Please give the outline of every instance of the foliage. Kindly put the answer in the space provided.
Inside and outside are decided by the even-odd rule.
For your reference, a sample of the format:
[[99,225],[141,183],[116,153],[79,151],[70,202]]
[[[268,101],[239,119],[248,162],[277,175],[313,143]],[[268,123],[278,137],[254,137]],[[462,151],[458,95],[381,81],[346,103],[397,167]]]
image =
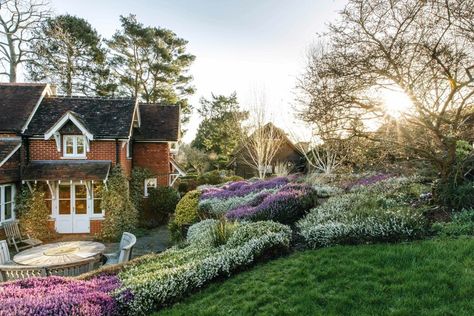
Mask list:
[[181,145],[180,148],[181,155],[185,158],[183,162],[188,166],[192,168],[196,171],[198,175],[201,175],[209,169],[210,165],[210,160],[208,154],[201,150],[192,147],[188,145]]
[[214,170],[205,173],[197,177],[197,182],[198,180],[199,185],[212,185],[223,184],[223,183],[239,181],[243,180],[243,178],[239,176],[234,175],[230,172],[225,170]]
[[133,231],[137,228],[138,222],[138,212],[130,198],[128,181],[119,166],[115,166],[112,170],[108,178],[107,184],[107,188],[103,193],[102,206],[105,211],[105,218],[102,223],[102,228],[99,237],[104,240],[119,240],[123,232],[129,231],[127,232]]
[[274,168],[274,175],[279,177],[282,176],[288,176],[290,173],[290,168],[287,163],[283,162],[277,162]]
[[212,232],[218,224],[218,220],[214,219],[207,219],[196,223],[189,227],[187,232],[186,241],[190,244],[200,245],[204,247],[211,247],[215,245],[214,237]]
[[149,192],[148,201],[150,206],[159,219],[166,219],[174,212],[179,201],[179,197],[178,192],[174,189],[170,187],[166,186],[159,186],[156,188],[152,188]]
[[57,85],[58,92],[69,96],[74,94],[91,95],[107,95],[109,87],[107,85],[108,70],[106,66],[106,51],[102,46],[101,38],[88,22],[82,18],[67,14],[58,16],[49,19],[39,28],[34,31],[35,40],[30,43],[32,52],[36,56],[27,65],[29,76],[33,81],[48,81]]
[[468,210],[464,210],[458,213],[453,214],[451,222],[445,223],[434,223],[432,227],[435,232],[441,236],[449,237],[470,236],[474,236],[474,209],[470,209]]
[[[391,146],[397,151],[403,151],[411,158],[421,158],[430,162],[442,179],[446,179],[452,171],[456,157],[456,144],[463,136],[471,114],[474,95],[470,93],[474,77],[470,68],[474,64],[472,30],[464,25],[471,25],[474,11],[471,3],[455,1],[437,1],[431,2],[412,0],[389,1],[369,0],[349,0],[337,19],[329,25],[328,31],[321,40],[321,44],[310,53],[306,70],[299,83],[301,103],[304,107],[303,119],[310,123],[319,122],[336,134],[359,135]],[[397,117],[388,111],[381,97],[387,90],[398,91],[408,97],[412,106]],[[379,130],[375,131],[364,128],[367,122],[375,120],[383,124]]]
[[32,316],[49,315],[73,315],[84,316],[107,315],[111,316],[115,315],[119,315],[119,307],[116,301],[110,294],[120,287],[120,280],[115,276],[102,276],[86,281],[54,276],[45,278],[31,278],[5,283],[0,286],[0,315],[28,315]]
[[42,240],[46,240],[51,239],[55,236],[55,232],[49,224],[51,210],[50,212],[45,202],[45,193],[34,187],[32,193],[27,186],[23,186],[17,198],[16,205],[16,210],[19,217],[21,229],[28,233],[32,238],[36,238]]
[[372,186],[360,188],[357,192],[332,197],[325,203],[315,208],[304,218],[297,223],[301,234],[310,247],[328,246],[338,244],[404,240],[416,237],[422,233],[425,223],[422,210],[411,206],[412,201],[417,198],[424,187],[407,179],[391,179]]
[[[133,301],[127,303],[128,315],[144,315],[182,297],[191,291],[199,288],[210,281],[220,276],[225,276],[252,263],[270,251],[277,249],[286,249],[289,245],[292,231],[287,227],[280,224],[279,228],[270,230],[264,228],[268,225],[275,225],[274,223],[260,222],[252,225],[263,225],[263,229],[259,231],[255,229],[256,235],[249,234],[239,238],[240,244],[234,242],[230,245],[225,244],[218,247],[206,247],[201,244],[192,245],[182,248],[174,247],[160,254],[147,256],[136,263],[128,266],[118,275],[123,284],[123,289],[130,291],[133,296]],[[246,224],[242,224],[236,228],[233,234],[242,235],[240,231]],[[117,294],[120,302],[123,296],[119,290]]]
[[111,53],[110,61],[112,73],[117,79],[118,93],[140,99],[147,103],[161,103],[181,106],[184,114],[189,114],[190,110],[188,106],[187,96],[193,93],[193,89],[189,84],[192,79],[187,73],[190,65],[196,59],[193,55],[186,53],[187,42],[168,29],[153,27],[146,27],[139,23],[134,15],[120,16],[121,27],[108,42]]
[[227,219],[256,221],[263,220],[270,220],[286,224],[293,223],[299,219],[308,211],[313,207],[315,203],[311,187],[300,184],[295,184],[291,183],[284,186],[274,193],[268,192],[264,192],[257,195],[248,204],[244,204],[228,211],[226,215]]
[[472,315],[473,311],[472,300],[474,289],[472,285],[472,270],[474,247],[472,240],[463,239],[429,240],[410,243],[349,246],[338,246],[329,248],[296,252],[288,256],[263,264],[223,282],[216,282],[180,302],[155,314],[162,316],[194,315],[198,316],[211,315],[221,316],[234,315],[440,315]]
[[466,181],[461,184],[457,184],[450,181],[445,182],[439,181],[434,186],[435,197],[438,202],[452,210],[461,210],[467,208],[474,208],[474,181]]
[[196,190],[188,192],[186,195],[185,194],[176,206],[174,221],[178,226],[183,226],[190,225],[194,223],[199,220],[198,211],[198,203],[201,192]]
[[142,210],[143,206],[144,194],[144,186],[145,180],[151,178],[156,177],[149,169],[145,168],[136,167],[132,169],[130,184],[130,197],[132,202],[137,210]]
[[239,106],[236,93],[235,92],[228,96],[211,94],[211,100],[201,98],[200,102],[201,106],[197,111],[203,119],[199,126],[196,136],[192,143],[192,146],[208,153],[213,153],[221,157],[227,162],[238,144],[241,131],[241,123],[247,116],[247,112],[242,111]]

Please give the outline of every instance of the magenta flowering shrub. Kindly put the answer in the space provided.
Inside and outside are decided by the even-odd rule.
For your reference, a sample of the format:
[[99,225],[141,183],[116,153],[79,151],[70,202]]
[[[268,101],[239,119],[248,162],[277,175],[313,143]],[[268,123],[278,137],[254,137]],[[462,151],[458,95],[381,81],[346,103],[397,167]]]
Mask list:
[[119,307],[116,300],[109,293],[119,288],[121,284],[119,280],[116,276],[109,276],[103,275],[86,281],[54,276],[39,278],[32,278],[10,282],[0,285],[0,316],[25,315],[33,316],[52,315],[71,315],[84,316],[107,315],[119,315]]
[[368,186],[391,178],[395,176],[393,175],[380,173],[382,174],[378,174],[367,177],[361,178],[356,181],[349,184],[346,188],[349,189],[360,186]]
[[233,182],[225,185],[221,187],[215,187],[207,188],[203,190],[200,199],[203,200],[212,198],[227,199],[233,197],[240,197],[245,196],[253,192],[281,187],[287,184],[290,180],[286,177],[278,177],[268,180],[259,180],[254,182],[244,181]]
[[265,192],[255,197],[252,201],[245,205],[242,205],[230,210],[226,215],[227,218],[233,220],[249,220],[254,221],[267,220],[271,220],[285,224],[289,224],[293,223],[301,217],[314,206],[315,202],[313,191],[311,187],[303,184],[289,183],[275,193]]

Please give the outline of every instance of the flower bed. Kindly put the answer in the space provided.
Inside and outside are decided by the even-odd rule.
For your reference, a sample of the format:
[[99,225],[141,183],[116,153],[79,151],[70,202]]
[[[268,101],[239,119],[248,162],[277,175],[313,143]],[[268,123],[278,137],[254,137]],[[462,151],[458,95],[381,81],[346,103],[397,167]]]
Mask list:
[[367,242],[403,240],[413,238],[422,233],[425,223],[421,209],[411,207],[411,200],[422,192],[423,187],[413,181],[413,179],[400,178],[382,181],[375,185],[347,194],[330,198],[326,203],[313,209],[306,217],[299,221],[297,225],[301,234],[310,247],[328,246],[336,244],[354,244]]
[[[161,254],[148,256],[141,260],[139,264],[128,267],[118,275],[124,285],[124,289],[130,289],[134,299],[127,305],[128,313],[132,315],[145,315],[165,305],[202,286],[211,280],[223,275],[229,275],[231,272],[250,264],[266,253],[277,249],[288,248],[291,236],[291,231],[289,227],[274,222],[257,222],[253,223],[245,223],[238,226],[226,244],[218,247],[208,246],[201,243],[191,244],[183,248],[173,248]],[[207,222],[202,228],[207,230],[212,222]],[[119,301],[122,296],[118,293]],[[190,230],[194,231],[191,226]]]
[[60,277],[34,278],[5,283],[0,286],[0,315],[69,315],[87,316],[104,315],[119,315],[119,310],[117,301],[109,294],[120,287],[120,280],[115,276],[100,276],[90,280],[84,281]]
[[294,183],[287,177],[278,177],[268,180],[259,180],[254,182],[242,181],[232,183],[219,187],[209,187],[201,188],[202,192],[199,203],[199,210],[208,216],[217,217],[224,215],[229,219],[234,220],[248,220],[252,221],[265,220],[271,220],[287,224],[291,224],[300,218],[313,206],[315,201],[313,195],[314,191],[311,186],[299,183]]

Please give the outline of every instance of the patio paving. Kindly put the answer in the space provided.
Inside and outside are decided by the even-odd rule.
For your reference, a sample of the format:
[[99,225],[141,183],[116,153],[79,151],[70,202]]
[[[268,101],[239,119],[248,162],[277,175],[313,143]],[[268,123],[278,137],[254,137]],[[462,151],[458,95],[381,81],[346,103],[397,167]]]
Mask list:
[[[148,253],[155,252],[155,253],[164,251],[166,249],[170,246],[170,238],[169,231],[166,225],[165,225],[145,231],[147,232],[142,236],[137,237],[137,242],[133,249],[132,255],[135,257],[141,256]],[[64,235],[57,239],[51,242],[75,241],[82,240],[94,240],[94,236],[79,234],[71,234],[69,235]],[[105,253],[110,253],[117,252],[119,247],[119,242],[115,243],[104,243],[106,247]]]

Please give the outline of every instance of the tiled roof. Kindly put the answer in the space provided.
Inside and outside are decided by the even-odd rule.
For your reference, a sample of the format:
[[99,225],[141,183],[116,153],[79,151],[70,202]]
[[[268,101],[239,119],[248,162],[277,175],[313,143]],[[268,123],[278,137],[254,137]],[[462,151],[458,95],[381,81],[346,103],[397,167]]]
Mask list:
[[34,84],[0,83],[0,131],[5,132],[20,132],[22,128],[26,123],[30,115],[34,109],[47,85],[45,84]]
[[28,164],[25,169],[22,178],[24,180],[42,180],[44,181],[49,180],[54,181],[58,180],[65,181],[71,181],[88,180],[101,181],[107,178],[112,162],[108,161],[60,160],[50,160],[48,161],[33,161]]
[[15,139],[0,139],[0,167],[4,161],[8,156],[12,155],[14,150],[21,144],[21,140]]
[[140,111],[141,127],[135,130],[134,137],[138,141],[142,140],[169,141],[176,141],[179,139],[180,127],[180,110],[179,106],[174,106],[155,104],[139,104]]
[[43,135],[59,120],[70,110],[84,123],[95,138],[125,138],[129,136],[130,129],[136,102],[132,99],[87,98],[78,97],[45,97],[35,115],[30,123],[26,133],[28,135]]

